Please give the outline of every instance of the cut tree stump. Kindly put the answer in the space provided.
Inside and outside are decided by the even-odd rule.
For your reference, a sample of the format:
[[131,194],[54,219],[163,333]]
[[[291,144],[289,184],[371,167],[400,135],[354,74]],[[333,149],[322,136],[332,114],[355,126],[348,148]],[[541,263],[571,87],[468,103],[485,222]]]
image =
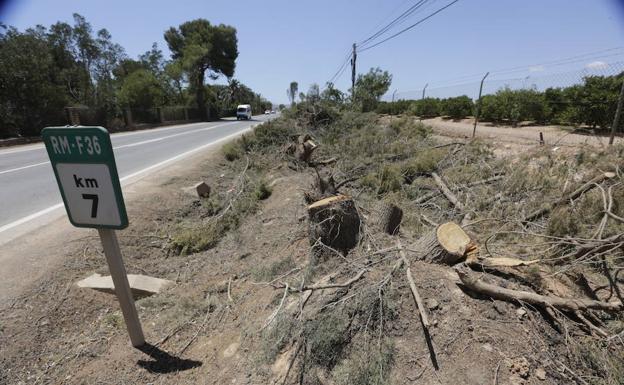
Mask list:
[[331,196],[337,195],[338,193],[335,180],[331,171],[322,170],[320,173],[316,168],[315,170],[316,174],[316,178],[312,184],[310,191],[304,192],[304,196],[306,203],[310,204]]
[[437,228],[427,233],[409,248],[416,254],[416,259],[432,263],[452,265],[464,259],[471,253],[476,252],[476,245],[464,231],[460,226],[453,222],[448,222],[438,226]]
[[379,205],[378,212],[379,217],[377,221],[379,227],[387,234],[394,235],[398,233],[403,216],[403,212],[401,208],[391,203],[387,202],[383,202]]
[[199,198],[200,197],[205,198],[209,197],[211,190],[210,186],[205,183],[204,181],[197,183],[194,187],[195,190]]
[[361,221],[354,202],[351,197],[344,195],[338,195],[322,199],[309,205],[307,209],[309,216],[309,235],[310,243],[315,244],[318,240],[323,244],[341,252],[345,254],[351,249],[357,245],[359,241],[359,234]]

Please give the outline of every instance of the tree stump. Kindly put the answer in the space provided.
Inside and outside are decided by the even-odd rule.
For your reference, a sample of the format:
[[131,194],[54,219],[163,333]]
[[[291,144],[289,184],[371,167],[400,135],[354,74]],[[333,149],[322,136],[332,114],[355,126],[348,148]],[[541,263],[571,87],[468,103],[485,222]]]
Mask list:
[[310,191],[304,193],[304,198],[307,204],[311,204],[315,202],[319,201],[325,198],[338,194],[335,181],[331,172],[323,171],[319,172],[316,168],[315,170],[316,174],[316,178],[312,184]]
[[395,205],[391,203],[387,202],[382,202],[378,209],[378,218],[377,223],[380,228],[386,233],[392,235],[397,234],[402,220],[403,214],[402,209]]
[[359,243],[359,234],[361,221],[354,202],[351,197],[344,195],[337,195],[320,200],[308,206],[309,222],[309,235],[310,243],[314,244],[319,240],[325,245],[337,250],[345,254]]
[[438,226],[437,228],[427,233],[416,242],[411,248],[416,254],[416,259],[432,263],[452,265],[463,259],[469,254],[476,250],[476,245],[464,231],[460,226],[453,222],[448,222]]

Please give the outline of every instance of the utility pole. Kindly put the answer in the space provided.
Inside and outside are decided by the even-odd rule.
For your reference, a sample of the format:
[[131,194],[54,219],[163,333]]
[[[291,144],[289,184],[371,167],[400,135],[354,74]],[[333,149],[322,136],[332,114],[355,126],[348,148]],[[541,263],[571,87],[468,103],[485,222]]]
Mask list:
[[354,96],[355,90],[356,70],[356,62],[357,56],[356,45],[357,44],[353,43],[352,50],[352,56],[351,61],[352,73],[351,77],[352,83],[352,99]]
[[476,107],[474,124],[472,138],[474,138],[476,134],[476,129],[480,113],[481,107],[481,102],[482,90],[484,81],[489,74],[489,72],[487,72],[482,79],[480,85],[479,94]]
[[612,145],[614,143],[614,139],[615,133],[619,124],[619,120],[621,113],[622,107],[624,100],[624,81],[623,81],[619,97],[616,111],[611,129],[611,133],[609,141],[609,145]]

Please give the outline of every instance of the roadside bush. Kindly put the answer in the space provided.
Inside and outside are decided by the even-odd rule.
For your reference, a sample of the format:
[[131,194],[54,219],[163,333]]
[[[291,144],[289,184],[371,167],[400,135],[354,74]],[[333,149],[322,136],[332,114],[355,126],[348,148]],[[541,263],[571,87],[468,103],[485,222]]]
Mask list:
[[254,193],[257,200],[264,200],[270,197],[272,193],[272,188],[263,180],[257,185],[255,190]]
[[242,157],[243,153],[243,150],[240,144],[240,141],[232,141],[234,142],[229,142],[222,146],[222,152],[226,160],[230,161],[234,161]]

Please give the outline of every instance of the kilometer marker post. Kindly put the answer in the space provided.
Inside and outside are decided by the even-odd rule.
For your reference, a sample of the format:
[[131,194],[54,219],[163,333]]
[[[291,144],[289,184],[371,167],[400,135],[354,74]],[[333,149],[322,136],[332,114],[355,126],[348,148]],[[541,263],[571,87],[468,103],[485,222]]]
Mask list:
[[101,127],[72,126],[74,127],[48,127],[41,132],[70,222],[77,227],[95,228],[98,230],[116,292],[132,345],[138,347],[144,345],[145,341],[128,280],[115,230],[127,228],[128,220],[109,134],[107,130]]

